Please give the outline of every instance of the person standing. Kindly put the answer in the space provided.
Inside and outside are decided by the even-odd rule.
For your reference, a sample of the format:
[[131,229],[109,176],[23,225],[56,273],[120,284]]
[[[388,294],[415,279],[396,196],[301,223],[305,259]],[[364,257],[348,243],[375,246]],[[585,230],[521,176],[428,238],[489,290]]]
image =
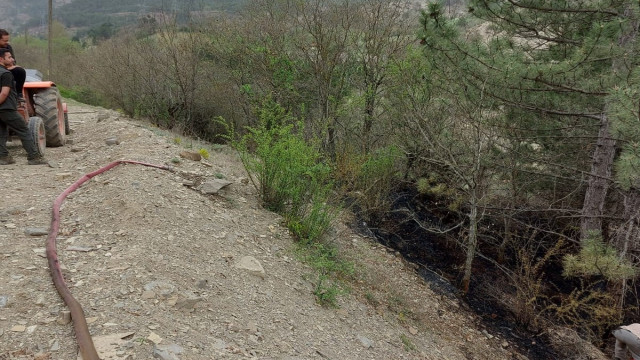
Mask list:
[[5,48],[0,48],[0,165],[7,165],[15,163],[15,160],[10,156],[6,145],[8,138],[8,129],[11,128],[21,140],[23,148],[27,151],[28,165],[43,165],[49,163],[41,156],[40,156],[26,122],[17,109],[18,102],[13,74],[7,69],[14,64],[14,59],[9,50]]
[[6,29],[0,29],[0,48],[4,48],[9,50],[14,60],[12,65],[7,68],[13,75],[16,82],[16,89],[17,93],[18,101],[23,101],[23,87],[26,80],[26,73],[25,69],[16,65],[15,54],[10,44],[10,35]]
[[619,327],[612,332],[613,335],[616,339],[614,356],[616,360],[628,360],[630,355],[633,360],[640,360],[640,324],[636,323]]

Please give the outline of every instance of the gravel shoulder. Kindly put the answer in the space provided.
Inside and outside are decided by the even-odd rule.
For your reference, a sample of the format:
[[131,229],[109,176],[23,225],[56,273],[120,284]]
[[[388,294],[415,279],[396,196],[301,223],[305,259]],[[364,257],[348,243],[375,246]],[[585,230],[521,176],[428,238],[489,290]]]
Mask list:
[[[330,238],[356,266],[356,273],[350,283],[350,292],[339,299],[339,308],[326,308],[315,303],[313,271],[296,257],[293,241],[278,215],[263,209],[235,153],[227,147],[212,147],[207,161],[182,160],[177,164],[172,163],[191,145],[197,150],[201,145],[184,137],[177,145],[176,136],[122,116],[116,112],[71,102],[69,116],[73,131],[68,146],[47,149],[47,157],[53,166],[27,166],[24,152],[16,140],[9,149],[18,163],[0,168],[0,359],[77,359],[77,347],[66,307],[54,289],[43,252],[53,199],[79,178],[116,160],[124,159],[175,166],[175,173],[136,165],[121,165],[90,180],[67,198],[62,207],[58,251],[67,283],[85,311],[94,340],[104,346],[103,359],[435,359],[525,359],[511,343],[483,331],[480,320],[455,299],[435,294],[398,255],[349,229],[343,222],[338,222]],[[217,178],[231,182],[216,194],[202,194],[197,185]]]

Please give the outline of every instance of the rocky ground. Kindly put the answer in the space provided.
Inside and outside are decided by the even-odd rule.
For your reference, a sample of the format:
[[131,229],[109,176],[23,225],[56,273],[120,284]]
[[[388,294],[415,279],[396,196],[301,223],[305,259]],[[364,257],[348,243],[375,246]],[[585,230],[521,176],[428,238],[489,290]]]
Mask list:
[[[77,345],[67,309],[52,284],[44,252],[53,199],[80,177],[117,160],[126,159],[175,166],[172,172],[135,165],[122,165],[95,177],[69,196],[62,206],[58,250],[67,284],[84,308],[93,338],[103,359],[228,359],[245,358],[268,359],[525,359],[525,351],[483,329],[480,321],[454,298],[434,294],[416,274],[413,268],[391,251],[337,223],[330,237],[357,269],[349,283],[350,293],[339,298],[339,308],[321,307],[315,300],[313,270],[298,259],[293,241],[277,214],[264,210],[235,153],[229,147],[205,145],[156,129],[103,109],[72,103],[69,116],[73,132],[66,147],[46,149],[51,166],[29,166],[17,140],[9,148],[18,164],[0,167],[0,359],[76,359]],[[207,147],[211,158],[199,162],[181,157],[179,153]],[[203,192],[203,183],[214,187]]]

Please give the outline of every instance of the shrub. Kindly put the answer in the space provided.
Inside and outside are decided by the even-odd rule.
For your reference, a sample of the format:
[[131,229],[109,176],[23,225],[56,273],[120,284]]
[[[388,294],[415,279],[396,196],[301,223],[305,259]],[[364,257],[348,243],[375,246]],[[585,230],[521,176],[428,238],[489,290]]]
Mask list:
[[630,263],[619,257],[617,250],[613,247],[604,243],[598,233],[591,233],[582,244],[580,251],[577,255],[569,255],[564,258],[564,276],[582,276],[599,275],[611,280],[619,280],[633,278],[637,273],[637,269]]
[[257,126],[247,128],[248,133],[235,145],[240,151],[243,163],[256,184],[265,207],[283,215],[289,227],[298,238],[306,242],[317,241],[326,230],[336,214],[327,203],[332,186],[330,180],[330,167],[320,162],[320,155],[316,148],[306,143],[303,134],[302,124],[292,117],[281,106],[270,99],[266,99],[258,111],[259,121]]
[[387,211],[390,206],[389,196],[395,184],[398,172],[396,167],[398,163],[397,159],[401,156],[400,150],[394,146],[384,147],[368,155],[360,155],[353,153],[347,152],[337,155],[337,175],[341,182],[344,190],[350,191],[358,197],[358,204],[363,210],[363,215],[374,217]]
[[210,155],[207,149],[203,148],[202,147],[199,151],[200,155],[205,159],[209,159]]

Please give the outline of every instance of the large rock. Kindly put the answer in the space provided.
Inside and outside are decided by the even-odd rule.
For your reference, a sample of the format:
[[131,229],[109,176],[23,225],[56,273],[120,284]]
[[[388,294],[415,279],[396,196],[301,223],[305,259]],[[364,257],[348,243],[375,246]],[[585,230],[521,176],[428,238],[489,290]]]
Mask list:
[[263,279],[265,278],[265,271],[261,264],[258,260],[251,256],[246,256],[241,258],[239,262],[234,265],[236,268],[244,270],[250,273]]
[[200,185],[199,190],[204,194],[216,194],[220,191],[219,190],[231,184],[232,184],[232,182],[227,180],[221,179],[214,179],[212,180],[208,180],[204,182]]

